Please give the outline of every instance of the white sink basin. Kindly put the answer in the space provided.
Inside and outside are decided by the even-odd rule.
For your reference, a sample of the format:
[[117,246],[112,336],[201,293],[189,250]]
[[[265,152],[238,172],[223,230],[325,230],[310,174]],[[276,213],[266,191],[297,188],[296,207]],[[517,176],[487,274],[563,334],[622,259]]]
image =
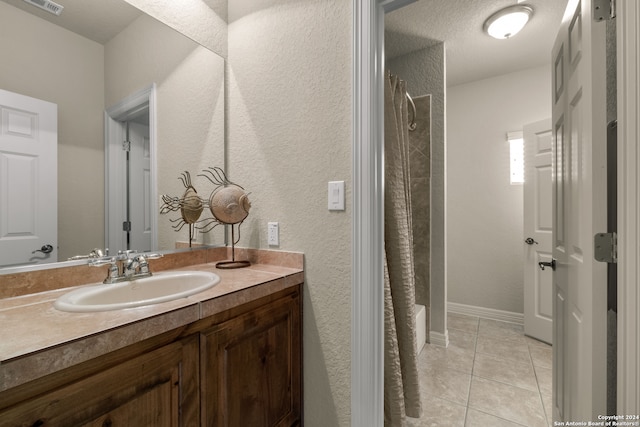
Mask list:
[[219,283],[220,279],[218,275],[208,272],[194,271],[157,272],[150,277],[112,284],[91,285],[76,289],[61,296],[53,303],[56,309],[69,312],[90,312],[114,310],[129,308],[160,303],[190,296],[210,288]]

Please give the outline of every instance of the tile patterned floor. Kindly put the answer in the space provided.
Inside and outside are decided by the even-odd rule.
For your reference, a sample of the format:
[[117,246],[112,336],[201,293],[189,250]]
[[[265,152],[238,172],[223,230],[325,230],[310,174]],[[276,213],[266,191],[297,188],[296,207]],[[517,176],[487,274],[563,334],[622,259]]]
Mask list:
[[551,406],[551,365],[552,357],[551,346],[525,336],[521,325],[449,313],[448,322],[450,344],[447,349],[427,344],[419,357],[419,367],[423,416],[419,419],[408,418],[408,427],[482,427],[488,426],[505,427],[547,427],[553,425],[550,412]]

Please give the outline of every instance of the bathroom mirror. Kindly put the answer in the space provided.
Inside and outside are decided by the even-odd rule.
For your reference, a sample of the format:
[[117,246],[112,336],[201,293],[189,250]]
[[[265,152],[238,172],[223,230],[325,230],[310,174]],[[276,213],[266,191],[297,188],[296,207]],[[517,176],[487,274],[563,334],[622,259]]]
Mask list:
[[[109,230],[105,229],[106,211],[115,198],[125,198],[126,188],[105,197],[105,174],[122,172],[108,171],[110,162],[105,162],[105,128],[106,112],[143,90],[152,89],[151,103],[140,110],[142,119],[133,114],[113,118],[151,127],[143,152],[153,151],[155,163],[145,178],[138,179],[142,189],[131,197],[142,199],[141,208],[146,214],[144,228],[151,233],[151,224],[157,224],[155,250],[168,251],[183,246],[188,239],[187,229],[176,232],[171,221],[176,215],[159,215],[162,194],[181,196],[186,190],[179,178],[183,171],[190,170],[195,188],[206,197],[209,186],[195,175],[208,166],[224,166],[224,58],[122,0],[103,0],[96,2],[81,0],[58,0],[65,7],[59,17],[21,0],[1,0],[0,6],[0,89],[57,104],[57,206],[49,206],[57,211],[57,238],[55,256],[38,253],[34,256],[41,263],[61,262],[76,255],[88,254],[94,248],[104,248]],[[197,238],[198,244],[224,245],[222,229]],[[3,263],[0,255],[0,266],[30,265],[33,261],[11,265]],[[155,185],[147,184],[146,179],[152,180],[155,175]],[[199,1],[206,7],[212,3]]]

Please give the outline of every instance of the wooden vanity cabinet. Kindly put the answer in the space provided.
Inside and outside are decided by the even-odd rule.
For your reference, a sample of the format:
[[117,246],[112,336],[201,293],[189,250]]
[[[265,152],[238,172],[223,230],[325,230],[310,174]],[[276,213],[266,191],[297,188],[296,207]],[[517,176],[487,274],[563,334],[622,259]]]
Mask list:
[[[178,426],[197,425],[199,412],[196,404],[190,403],[198,398],[197,381],[198,366],[197,361],[198,342],[193,338],[172,343],[119,364],[48,391],[37,391],[43,385],[37,379],[32,386],[33,397],[0,411],[0,426],[34,426],[102,426]],[[76,374],[69,372],[71,378]]]
[[98,426],[102,427],[133,426],[174,427],[209,426],[239,426],[244,427],[297,426],[302,424],[301,349],[301,284],[222,312],[181,328],[116,351],[0,393],[0,427]]
[[217,324],[201,332],[200,352],[201,388],[201,415],[205,426],[219,427],[250,426],[261,427],[301,425],[301,322],[299,289],[271,302]]

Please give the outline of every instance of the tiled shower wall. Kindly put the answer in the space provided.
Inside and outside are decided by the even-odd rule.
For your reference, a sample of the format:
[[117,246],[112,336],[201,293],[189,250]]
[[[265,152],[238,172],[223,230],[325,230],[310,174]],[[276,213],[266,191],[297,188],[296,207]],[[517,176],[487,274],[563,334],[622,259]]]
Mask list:
[[430,188],[431,158],[430,154],[431,126],[430,120],[431,96],[427,95],[413,98],[416,109],[415,123],[417,128],[409,133],[410,159],[410,176],[413,232],[415,278],[416,288],[416,303],[425,306],[427,311],[426,320],[427,341],[429,341],[430,321],[430,211]]

